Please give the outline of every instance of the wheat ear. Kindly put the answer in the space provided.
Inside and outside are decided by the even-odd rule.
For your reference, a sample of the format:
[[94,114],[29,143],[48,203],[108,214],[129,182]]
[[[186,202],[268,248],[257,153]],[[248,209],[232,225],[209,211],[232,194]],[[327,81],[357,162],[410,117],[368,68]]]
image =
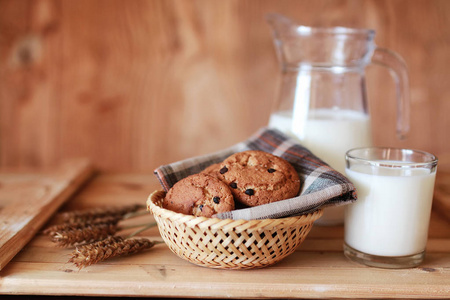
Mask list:
[[110,258],[134,254],[153,247],[157,243],[144,238],[125,239],[119,236],[111,236],[103,240],[95,243],[79,246],[72,252],[72,256],[69,261],[80,269],[105,260]]

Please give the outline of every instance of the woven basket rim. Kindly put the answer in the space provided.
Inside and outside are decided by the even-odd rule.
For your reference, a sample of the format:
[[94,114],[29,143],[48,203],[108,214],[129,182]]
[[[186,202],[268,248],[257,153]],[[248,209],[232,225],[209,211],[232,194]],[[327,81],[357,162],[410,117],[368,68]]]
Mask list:
[[165,219],[169,219],[173,222],[178,223],[182,223],[187,226],[196,226],[202,228],[216,228],[233,230],[237,232],[245,230],[270,230],[279,227],[295,227],[309,224],[320,218],[323,212],[321,208],[304,215],[288,217],[276,219],[237,220],[201,217],[197,217],[192,215],[186,215],[181,213],[177,213],[159,206],[156,202],[161,200],[165,195],[167,193],[161,190],[157,190],[149,195],[147,202],[147,209],[155,216]]

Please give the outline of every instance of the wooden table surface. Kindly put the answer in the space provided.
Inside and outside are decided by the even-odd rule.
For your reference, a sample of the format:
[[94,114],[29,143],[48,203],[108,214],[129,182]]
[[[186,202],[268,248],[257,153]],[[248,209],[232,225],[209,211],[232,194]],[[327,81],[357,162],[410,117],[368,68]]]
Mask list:
[[[426,259],[420,267],[410,269],[392,270],[367,267],[351,262],[344,257],[342,249],[343,239],[343,226],[325,227],[314,226],[304,243],[292,254],[279,263],[267,268],[251,270],[217,270],[196,266],[179,258],[169,250],[165,244],[159,244],[147,251],[131,256],[109,260],[80,270],[67,261],[72,249],[58,248],[44,235],[39,232],[0,272],[0,295],[55,295],[78,296],[127,296],[217,298],[423,298],[450,298],[450,219],[448,213],[442,211],[442,202],[433,210]],[[149,194],[160,187],[153,174],[97,174],[59,210],[63,211],[138,203],[144,204]],[[448,177],[442,176],[439,199],[448,199]],[[162,241],[156,227],[139,234],[154,240]],[[129,222],[152,222],[152,216],[144,215]]]

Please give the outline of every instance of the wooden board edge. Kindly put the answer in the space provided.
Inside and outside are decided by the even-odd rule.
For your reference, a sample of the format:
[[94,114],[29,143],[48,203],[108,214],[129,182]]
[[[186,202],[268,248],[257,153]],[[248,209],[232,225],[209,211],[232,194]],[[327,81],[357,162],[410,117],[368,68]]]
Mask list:
[[82,159],[76,159],[78,160],[67,161],[55,170],[55,174],[62,174],[63,172],[67,172],[67,176],[63,176],[61,180],[65,183],[62,189],[56,189],[48,196],[54,198],[54,200],[50,201],[42,210],[38,217],[37,215],[32,218],[28,224],[8,241],[3,246],[0,250],[0,272],[13,258],[35,235],[64,202],[68,199],[86,182],[94,175],[94,167],[88,160]]

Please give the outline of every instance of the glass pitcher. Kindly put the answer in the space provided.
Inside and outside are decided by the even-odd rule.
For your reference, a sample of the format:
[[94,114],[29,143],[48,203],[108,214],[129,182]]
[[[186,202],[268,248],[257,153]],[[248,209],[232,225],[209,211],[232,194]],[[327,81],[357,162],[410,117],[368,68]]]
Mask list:
[[[406,65],[399,55],[389,50],[377,47],[374,42],[374,30],[337,27],[325,28],[315,28],[298,25],[283,15],[269,13],[267,20],[272,29],[275,48],[282,69],[282,80],[278,99],[270,117],[269,126],[280,130],[300,140],[301,144],[338,171],[345,174],[345,152],[351,148],[372,146],[371,124],[366,93],[365,68],[371,63],[379,64],[390,69],[396,83],[397,109],[397,136],[402,139],[409,130],[409,80]],[[320,225],[335,225],[343,223],[345,206],[325,208],[323,216],[316,223]]]

